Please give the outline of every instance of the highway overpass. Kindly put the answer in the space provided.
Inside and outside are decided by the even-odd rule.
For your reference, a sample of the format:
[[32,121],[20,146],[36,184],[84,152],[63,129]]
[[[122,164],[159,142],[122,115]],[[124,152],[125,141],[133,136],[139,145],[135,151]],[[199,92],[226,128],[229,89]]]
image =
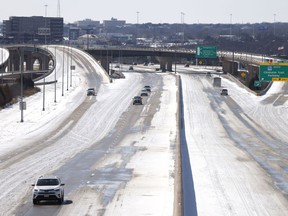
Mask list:
[[[108,72],[110,71],[109,65],[115,58],[131,58],[132,60],[136,57],[154,57],[160,62],[160,70],[165,71],[173,71],[173,65],[184,59],[188,62],[196,62],[196,55],[195,50],[179,49],[168,49],[129,47],[121,47],[103,46],[101,47],[85,50],[88,53],[101,63],[102,67]],[[26,45],[5,46],[2,57],[5,61],[0,60],[1,64],[0,70],[7,76],[6,72],[20,72],[20,64],[26,72],[31,71],[30,76],[34,79],[41,77],[46,71],[51,71],[55,61],[53,53],[49,52],[44,46]],[[217,53],[217,58],[213,59],[204,59],[208,65],[217,65],[221,64],[224,73],[229,73],[236,77],[238,77],[240,81],[248,87],[253,89],[254,80],[259,80],[259,64],[269,57],[257,54],[219,51]],[[39,62],[39,69],[35,72],[33,66],[36,60]],[[68,46],[63,46],[63,52],[70,49]],[[265,82],[261,88],[264,88],[269,84]],[[9,52],[9,58],[7,58],[7,52]]]

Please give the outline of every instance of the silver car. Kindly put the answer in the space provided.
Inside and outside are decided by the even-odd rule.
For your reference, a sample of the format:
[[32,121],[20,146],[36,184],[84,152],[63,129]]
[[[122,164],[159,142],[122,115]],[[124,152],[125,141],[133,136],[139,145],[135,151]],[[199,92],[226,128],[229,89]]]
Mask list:
[[140,96],[148,96],[148,91],[145,89],[143,89],[140,94]]

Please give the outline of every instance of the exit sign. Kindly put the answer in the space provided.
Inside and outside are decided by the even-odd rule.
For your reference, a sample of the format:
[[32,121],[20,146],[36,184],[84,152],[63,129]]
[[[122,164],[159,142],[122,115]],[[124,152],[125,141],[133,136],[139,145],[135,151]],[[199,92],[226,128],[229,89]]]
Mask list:
[[200,46],[196,47],[196,58],[217,58],[217,50],[215,46]]
[[288,64],[286,63],[266,63],[266,62],[260,64],[260,81],[288,81]]

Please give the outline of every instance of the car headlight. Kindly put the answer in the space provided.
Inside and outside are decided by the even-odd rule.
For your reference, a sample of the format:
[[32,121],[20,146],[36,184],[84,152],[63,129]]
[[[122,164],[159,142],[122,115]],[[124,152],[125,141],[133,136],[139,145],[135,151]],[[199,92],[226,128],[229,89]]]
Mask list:
[[32,190],[35,192],[36,192],[40,191],[37,189]]

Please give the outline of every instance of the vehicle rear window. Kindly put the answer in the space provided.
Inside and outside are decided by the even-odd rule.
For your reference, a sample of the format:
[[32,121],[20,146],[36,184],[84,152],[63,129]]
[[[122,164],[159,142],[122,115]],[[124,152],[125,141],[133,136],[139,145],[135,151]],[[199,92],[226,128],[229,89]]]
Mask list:
[[59,183],[58,179],[39,179],[37,182],[37,186],[41,186],[52,185],[59,185]]

